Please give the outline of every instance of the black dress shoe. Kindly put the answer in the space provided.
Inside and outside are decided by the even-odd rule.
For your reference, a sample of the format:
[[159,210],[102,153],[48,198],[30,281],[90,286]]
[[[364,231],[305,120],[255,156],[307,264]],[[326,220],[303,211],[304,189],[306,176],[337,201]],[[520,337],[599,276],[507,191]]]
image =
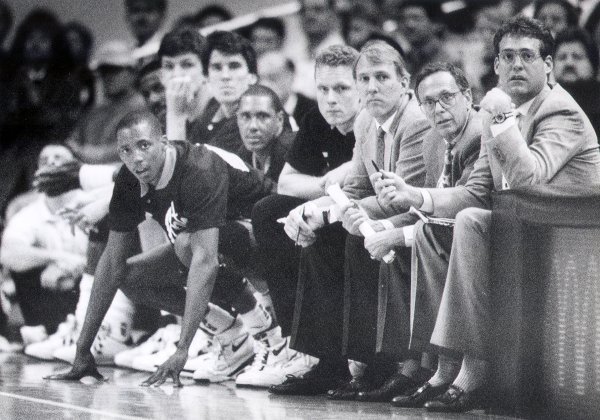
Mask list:
[[464,412],[479,408],[484,408],[484,391],[482,387],[475,390],[467,392],[454,385],[450,385],[446,392],[430,401],[426,402],[424,406],[428,411],[435,412]]
[[[395,374],[383,383],[383,385],[378,388],[368,391],[362,391],[357,394],[356,399],[360,401],[377,402],[389,402],[394,396],[401,395],[416,388],[431,377],[431,372],[427,370],[427,373],[423,372],[414,378],[408,377],[400,373]],[[427,377],[422,378],[423,374]],[[424,368],[422,371],[426,371]]]
[[313,370],[307,373],[302,377],[297,377],[293,375],[287,375],[286,379],[282,384],[274,385],[269,388],[270,393],[281,395],[318,395],[327,393],[328,390],[338,388],[349,381],[349,374],[344,372],[332,372],[322,368],[318,365]]
[[358,393],[362,391],[366,391],[372,389],[372,384],[362,378],[353,378],[349,381],[338,388],[329,390],[327,393],[328,398],[334,400],[355,400]]
[[445,384],[437,386],[433,386],[428,382],[427,382],[411,394],[394,397],[391,402],[392,406],[407,408],[419,408],[423,407],[425,403],[443,394],[447,391],[449,384]]

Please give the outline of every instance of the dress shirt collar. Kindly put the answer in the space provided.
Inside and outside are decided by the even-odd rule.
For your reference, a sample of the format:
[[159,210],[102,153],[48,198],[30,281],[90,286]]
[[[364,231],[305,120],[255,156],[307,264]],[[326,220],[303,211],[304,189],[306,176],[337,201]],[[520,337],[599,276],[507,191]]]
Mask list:
[[397,111],[389,117],[383,124],[379,124],[377,120],[375,118],[376,130],[378,131],[380,127],[381,127],[386,134],[390,134],[390,128],[398,111]]

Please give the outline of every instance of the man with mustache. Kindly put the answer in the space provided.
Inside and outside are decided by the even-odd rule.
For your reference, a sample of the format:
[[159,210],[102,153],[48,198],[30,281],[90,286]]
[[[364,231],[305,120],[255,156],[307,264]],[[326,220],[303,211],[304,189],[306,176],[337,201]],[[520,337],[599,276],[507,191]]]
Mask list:
[[581,28],[570,28],[556,35],[556,48],[554,74],[557,82],[571,94],[584,111],[592,123],[597,135],[600,133],[600,82],[596,79],[598,72],[600,58],[598,47],[589,34]]
[[410,349],[439,354],[438,371],[422,388],[447,387],[447,391],[424,404],[428,411],[463,412],[483,405],[492,351],[491,334],[492,329],[490,256],[491,226],[490,195],[492,191],[541,184],[566,185],[587,185],[600,183],[600,156],[596,136],[589,120],[571,96],[558,85],[550,85],[547,79],[553,68],[554,41],[550,32],[537,21],[520,16],[505,23],[494,35],[495,62],[494,69],[499,79],[498,86],[487,93],[480,104],[483,124],[480,156],[466,184],[458,187],[439,189],[421,189],[412,187],[391,173],[375,182],[380,192],[377,198],[384,203],[400,208],[412,206],[435,216],[457,218],[453,234],[426,223],[416,233],[414,246],[418,265],[412,280],[418,284],[425,282],[428,292],[416,295]]

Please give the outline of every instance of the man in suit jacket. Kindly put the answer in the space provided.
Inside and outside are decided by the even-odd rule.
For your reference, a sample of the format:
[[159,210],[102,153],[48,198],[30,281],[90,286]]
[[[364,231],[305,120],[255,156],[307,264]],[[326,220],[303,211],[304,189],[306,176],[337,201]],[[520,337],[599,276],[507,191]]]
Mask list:
[[[364,352],[364,337],[376,333],[376,351],[390,356],[397,361],[403,361],[402,367],[378,389],[359,393],[358,399],[364,401],[390,401],[393,397],[419,385],[431,376],[431,370],[421,368],[421,354],[417,351],[409,351],[408,347],[410,336],[410,250],[415,224],[419,219],[414,213],[404,212],[388,218],[394,225],[393,229],[381,231],[365,239],[365,247],[372,257],[379,260],[394,248],[398,257],[390,264],[381,263],[379,275],[379,297],[377,331],[361,328],[361,310],[350,309],[345,328],[345,337],[348,354],[352,359],[356,353]],[[425,188],[446,188],[465,184],[478,157],[482,130],[481,118],[472,107],[472,98],[469,84],[464,74],[460,69],[449,63],[436,63],[425,66],[416,76],[415,89],[421,108],[432,126],[425,136],[423,142],[423,158],[426,170]],[[346,292],[346,305],[354,308],[364,297],[364,277],[350,274],[359,273],[352,263],[355,259],[349,259],[350,267],[347,271],[349,288]],[[383,208],[386,215],[395,213],[391,208]]]
[[[414,307],[414,320],[410,348],[439,352],[438,370],[423,388],[397,402],[401,405],[424,404],[429,411],[466,411],[480,405],[489,367],[491,318],[490,234],[491,213],[488,209],[491,191],[545,183],[560,185],[600,183],[600,154],[595,133],[588,118],[569,94],[558,85],[548,86],[548,76],[552,70],[554,41],[550,33],[537,21],[518,16],[502,26],[494,37],[495,58],[494,69],[499,78],[499,85],[486,94],[480,105],[484,123],[481,154],[465,187],[438,190],[430,189],[417,190],[396,179],[387,178],[377,182],[382,191],[378,198],[388,204],[405,206],[411,205],[442,217],[456,217],[453,240],[426,225],[417,232],[415,248],[418,264],[413,281],[429,283],[433,301],[439,296],[439,310],[436,318],[430,308]],[[451,359],[458,356],[458,364]]]
[[[370,293],[375,296],[371,320],[364,321],[375,326],[378,263],[370,258],[362,246],[362,237],[353,221],[356,209],[337,209],[331,197],[322,197],[298,207],[290,212],[285,227],[288,236],[304,247],[302,253],[292,335],[291,347],[321,359],[319,365],[302,379],[294,378],[271,388],[272,392],[286,394],[318,394],[340,386],[349,380],[347,360],[342,354],[343,306],[344,296],[344,236],[346,244],[357,240],[362,251],[355,255],[364,276],[371,278]],[[397,170],[414,185],[423,186],[425,172],[422,159],[422,139],[429,126],[408,86],[410,77],[400,54],[385,42],[377,41],[364,46],[354,68],[354,74],[363,102],[366,106],[355,122],[356,139],[351,169],[345,180],[343,189],[350,198],[361,203],[367,200],[375,201],[375,192],[368,176],[376,171],[372,161],[384,170]],[[328,226],[336,220],[342,220],[344,228],[352,235],[332,235],[336,225]],[[368,221],[375,230],[385,229],[382,221]],[[333,391],[332,398],[346,397]],[[359,390],[351,387],[349,398]],[[354,374],[358,377],[364,369]]]

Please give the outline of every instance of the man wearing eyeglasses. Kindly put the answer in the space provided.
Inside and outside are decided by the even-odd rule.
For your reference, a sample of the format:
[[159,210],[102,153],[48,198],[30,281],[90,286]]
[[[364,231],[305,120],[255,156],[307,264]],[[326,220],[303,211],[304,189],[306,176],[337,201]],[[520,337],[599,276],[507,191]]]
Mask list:
[[504,189],[540,184],[571,185],[587,185],[600,183],[600,154],[595,133],[588,118],[569,94],[559,85],[548,85],[548,78],[553,66],[554,41],[550,33],[537,21],[523,17],[517,17],[502,26],[494,36],[495,59],[494,68],[499,80],[497,87],[488,92],[481,102],[483,125],[481,154],[465,186],[441,189],[415,189],[391,174],[377,181],[380,200],[394,206],[412,206],[440,217],[457,217],[452,244],[444,242],[431,225],[424,225],[415,235],[415,251],[419,264],[412,281],[435,284],[436,279],[446,279],[436,290],[441,296],[437,317],[415,305],[415,318],[422,316],[429,322],[412,325],[411,349],[461,357],[460,366],[441,356],[435,378],[440,387],[445,384],[447,392],[423,404],[430,411],[457,412],[467,411],[483,404],[492,348],[490,333],[492,329],[490,257],[490,230],[491,226],[490,193]]
[[[481,118],[473,108],[470,86],[463,72],[454,65],[447,63],[436,63],[425,66],[415,77],[415,90],[421,109],[432,126],[423,138],[423,158],[426,170],[425,188],[447,188],[465,184],[479,155],[482,127]],[[358,394],[358,400],[390,402],[392,398],[413,390],[431,378],[435,365],[418,351],[409,350],[410,330],[410,267],[399,257],[391,264],[382,263],[379,272],[379,297],[377,331],[377,351],[393,356],[395,360],[403,361],[401,370],[378,389]],[[379,260],[393,249],[401,256],[404,251],[410,253],[414,235],[414,223],[419,219],[415,214],[408,212],[397,213],[393,209],[384,207],[384,211],[394,215],[389,220],[395,225],[394,229],[380,231],[365,239],[364,244],[370,255]],[[425,308],[434,307],[436,313],[440,293],[429,294],[429,284],[423,282],[418,284],[417,297]],[[436,231],[450,244],[452,240],[452,227],[436,226]]]

